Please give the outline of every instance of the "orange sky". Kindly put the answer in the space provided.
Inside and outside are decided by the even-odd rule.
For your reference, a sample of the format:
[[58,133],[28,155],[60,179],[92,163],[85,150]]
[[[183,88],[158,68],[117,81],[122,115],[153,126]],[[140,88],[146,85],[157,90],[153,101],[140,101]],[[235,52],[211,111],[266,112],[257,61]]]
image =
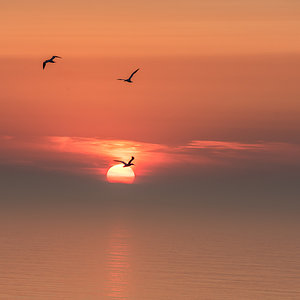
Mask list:
[[93,1],[71,0],[46,2],[34,0],[25,1],[11,0],[1,5],[0,20],[0,33],[2,44],[0,55],[43,55],[47,53],[58,52],[68,56],[103,55],[114,55],[118,57],[131,54],[143,56],[148,55],[177,55],[222,54],[269,53],[298,52],[300,48],[299,36],[300,30],[299,22],[300,2],[291,0],[255,1],[246,0],[242,1],[234,0],[225,1],[221,0],[200,1],[196,0],[180,1],[140,1],[136,0],[126,1]]
[[[44,72],[41,68],[42,57],[37,59],[1,58],[1,88],[0,135],[48,135],[78,136],[123,139],[168,143],[180,143],[201,138],[210,139],[255,141],[264,140],[293,142],[299,141],[300,113],[299,99],[300,91],[298,82],[300,62],[300,56],[277,55],[256,57],[228,57],[128,58],[73,59],[66,56],[55,65],[49,65]],[[127,75],[138,66],[142,69],[135,75],[134,84],[126,84],[115,79]]]
[[[300,113],[299,96],[300,38],[300,2],[291,0],[257,1],[216,0],[208,1],[108,1],[52,1],[48,3],[41,1],[14,1],[2,4],[0,15],[0,35],[1,39],[0,60],[0,136],[30,137],[63,136],[135,141],[173,146],[186,145],[195,140],[205,140],[250,143],[264,142],[279,143],[299,143]],[[48,65],[44,72],[41,67],[42,61],[53,55],[60,55],[64,58],[53,65]],[[133,84],[126,84],[115,79],[129,75],[136,67],[141,69],[135,76]]]

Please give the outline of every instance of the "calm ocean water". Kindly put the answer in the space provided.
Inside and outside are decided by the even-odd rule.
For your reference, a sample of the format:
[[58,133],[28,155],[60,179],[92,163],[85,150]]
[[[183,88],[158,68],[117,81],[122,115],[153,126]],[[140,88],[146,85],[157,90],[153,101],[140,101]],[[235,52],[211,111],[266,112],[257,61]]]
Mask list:
[[112,299],[235,299],[300,299],[300,241],[297,223],[274,216],[255,218],[249,215],[242,216],[238,214],[226,217],[211,212],[161,209],[160,205],[153,205],[150,209],[135,209],[134,205],[129,205],[125,208],[90,207],[83,212],[69,212],[65,209],[59,213],[45,210],[35,210],[29,214],[9,211],[1,217],[0,240],[1,244],[0,257],[0,299],[26,299],[30,300],[65,299],[79,300]]

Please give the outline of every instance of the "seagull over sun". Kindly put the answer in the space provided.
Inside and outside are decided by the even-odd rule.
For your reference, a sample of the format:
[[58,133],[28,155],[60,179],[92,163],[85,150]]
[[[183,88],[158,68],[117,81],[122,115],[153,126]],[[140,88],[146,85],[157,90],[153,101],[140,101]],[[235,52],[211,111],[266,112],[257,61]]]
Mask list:
[[131,80],[134,75],[139,69],[136,69],[130,76],[129,78],[125,79],[118,79],[116,80],[121,80],[125,82],[132,83],[132,81]]
[[129,167],[135,164],[132,163],[132,162],[134,159],[133,155],[132,157],[127,164],[126,162],[119,160],[114,160],[115,162],[119,162],[125,165],[122,167]]
[[43,69],[45,69],[46,64],[49,63],[57,63],[53,60],[56,58],[61,58],[59,59],[63,58],[59,56],[53,56],[49,59],[44,61],[43,64]]

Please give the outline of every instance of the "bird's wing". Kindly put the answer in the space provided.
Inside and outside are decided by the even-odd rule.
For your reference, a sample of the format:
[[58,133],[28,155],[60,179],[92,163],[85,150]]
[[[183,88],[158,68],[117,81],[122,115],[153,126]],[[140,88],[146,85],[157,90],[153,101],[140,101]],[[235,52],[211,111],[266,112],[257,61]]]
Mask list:
[[47,61],[44,61],[43,64],[43,69],[44,69],[47,63]]
[[133,75],[140,69],[135,70],[131,75],[130,74],[129,81],[133,76]]
[[52,60],[56,58],[63,58],[59,56],[52,56],[51,60]]
[[114,160],[115,162],[119,162],[124,164],[125,165],[127,164],[123,161],[119,160]]
[[128,163],[129,165],[134,159],[133,155],[131,159]]
[[116,80],[120,80],[124,81],[124,79],[118,79]]

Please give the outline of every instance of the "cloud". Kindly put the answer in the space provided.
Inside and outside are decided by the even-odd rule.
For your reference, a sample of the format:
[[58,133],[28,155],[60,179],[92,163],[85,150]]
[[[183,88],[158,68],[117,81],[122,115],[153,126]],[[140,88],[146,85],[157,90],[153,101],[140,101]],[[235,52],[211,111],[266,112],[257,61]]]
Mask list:
[[263,150],[266,146],[262,143],[256,143],[252,144],[246,143],[231,142],[225,141],[221,141],[201,140],[196,140],[191,142],[184,148],[199,149],[205,149],[226,150]]
[[208,170],[216,170],[221,167],[235,168],[252,168],[264,166],[272,167],[276,165],[299,166],[300,146],[296,144],[263,142],[251,143],[243,143],[235,141],[194,140],[184,145],[174,146],[136,141],[75,137],[66,137],[52,136],[24,138],[1,136],[0,141],[0,164],[30,166],[35,168],[65,172],[78,173],[100,176],[104,176],[108,168],[114,164],[113,159],[127,160],[132,156],[136,156],[136,164],[135,171],[138,176],[148,176],[160,174],[173,174],[175,169],[178,174],[178,168],[184,172],[190,170],[197,172]]

